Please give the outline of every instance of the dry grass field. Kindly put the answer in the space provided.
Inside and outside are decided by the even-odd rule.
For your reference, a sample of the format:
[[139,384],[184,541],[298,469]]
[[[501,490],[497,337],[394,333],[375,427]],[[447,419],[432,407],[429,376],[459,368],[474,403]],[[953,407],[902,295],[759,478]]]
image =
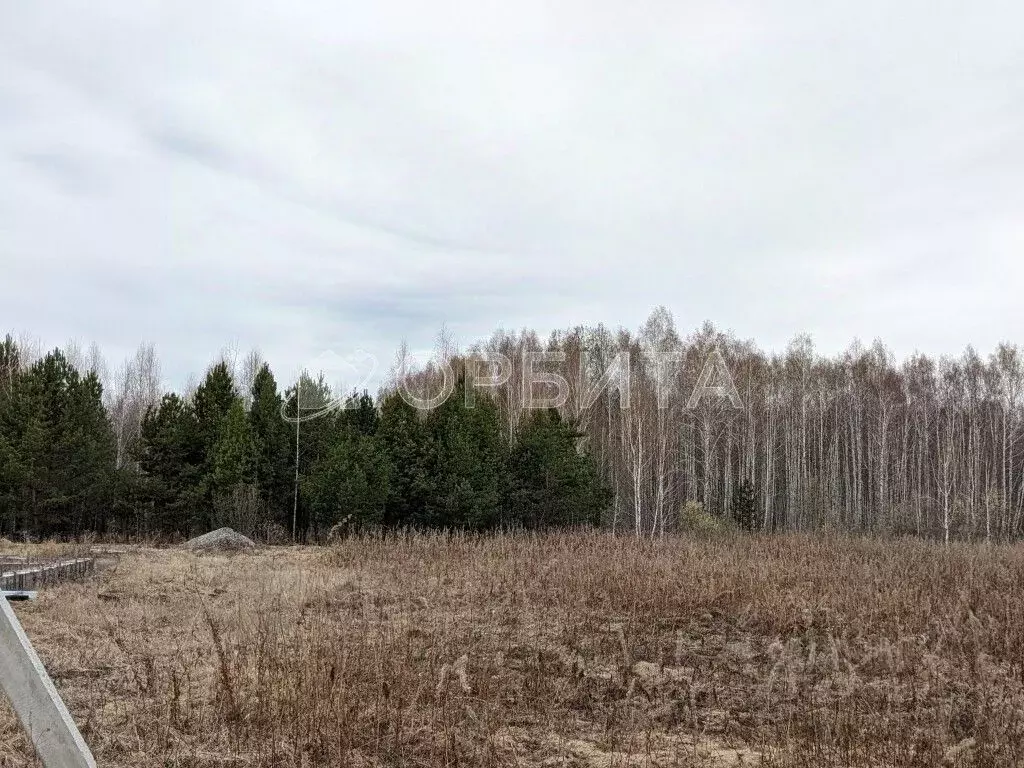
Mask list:
[[[102,766],[201,768],[217,766],[815,766],[1024,766],[1024,549],[786,536],[643,542],[600,535],[567,534],[536,537],[355,539],[331,548],[271,548],[237,556],[197,555],[166,549],[130,549],[88,583],[52,586],[17,611]],[[30,747],[4,704],[0,708],[0,766],[31,766]]]

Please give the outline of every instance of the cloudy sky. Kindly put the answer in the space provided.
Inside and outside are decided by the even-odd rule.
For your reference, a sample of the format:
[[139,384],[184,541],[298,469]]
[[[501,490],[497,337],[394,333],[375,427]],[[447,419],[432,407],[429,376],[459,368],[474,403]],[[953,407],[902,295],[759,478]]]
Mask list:
[[97,341],[114,364],[143,340],[156,343],[170,385],[203,368],[227,344],[259,348],[284,374],[329,351],[345,356],[360,348],[389,360],[403,336],[414,347],[428,346],[443,322],[463,344],[488,335],[495,327],[551,329],[578,323],[638,326],[656,304],[667,305],[684,331],[706,320],[779,350],[797,333],[810,332],[821,352],[841,351],[854,338],[882,337],[898,355],[956,353],[970,342],[986,352],[1001,340],[1024,341],[1024,12],[1011,0],[736,1],[409,0],[327,1],[0,0],[0,259],[3,281],[0,327],[31,332],[50,344]]

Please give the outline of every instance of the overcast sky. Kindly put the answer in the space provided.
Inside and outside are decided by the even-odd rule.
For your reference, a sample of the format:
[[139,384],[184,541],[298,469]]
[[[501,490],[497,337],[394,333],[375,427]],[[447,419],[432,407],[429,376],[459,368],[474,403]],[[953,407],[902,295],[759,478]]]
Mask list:
[[502,327],[551,328],[600,322],[636,328],[656,304],[668,306],[685,332],[708,320],[775,350],[805,330],[825,354],[881,336],[895,352],[959,353],[970,342],[986,353],[1002,340],[1024,341],[1024,14],[1018,2],[917,0],[690,2],[388,0],[382,1],[0,0],[0,328],[29,331],[51,344],[98,341],[114,365],[142,341],[155,342],[170,386],[203,369],[226,344],[260,348],[284,377],[328,350],[345,357],[359,348],[389,361],[403,336],[414,347],[428,346],[444,322],[463,345]]

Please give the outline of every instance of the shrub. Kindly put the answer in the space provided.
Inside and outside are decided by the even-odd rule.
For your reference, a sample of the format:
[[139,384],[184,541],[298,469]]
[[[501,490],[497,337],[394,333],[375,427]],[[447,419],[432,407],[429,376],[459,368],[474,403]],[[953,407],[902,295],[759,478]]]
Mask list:
[[685,531],[699,533],[721,533],[731,529],[728,521],[707,512],[701,503],[694,501],[689,501],[684,504],[680,514],[680,528]]

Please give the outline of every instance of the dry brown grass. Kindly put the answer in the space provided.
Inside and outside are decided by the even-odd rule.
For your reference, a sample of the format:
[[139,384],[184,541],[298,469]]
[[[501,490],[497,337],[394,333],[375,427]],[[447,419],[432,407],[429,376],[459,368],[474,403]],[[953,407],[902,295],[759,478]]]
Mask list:
[[[202,556],[171,550],[133,550],[90,583],[56,586],[17,610],[102,766],[679,766],[702,765],[839,766],[1024,766],[1024,549],[795,537],[639,542],[600,535],[554,535],[541,537],[359,539],[328,548],[278,548],[236,557]],[[29,749],[12,716],[0,710],[0,766],[29,766]]]

